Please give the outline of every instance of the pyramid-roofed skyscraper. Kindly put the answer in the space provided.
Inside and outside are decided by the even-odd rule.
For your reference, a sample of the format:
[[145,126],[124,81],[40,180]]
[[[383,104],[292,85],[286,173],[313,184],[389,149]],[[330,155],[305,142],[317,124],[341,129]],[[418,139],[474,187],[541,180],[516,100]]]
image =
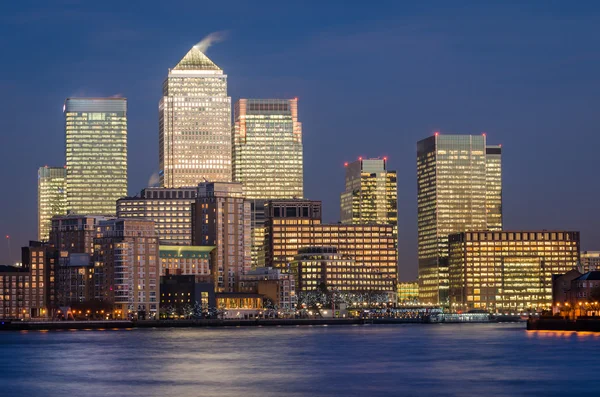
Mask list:
[[231,181],[231,98],[227,96],[227,75],[195,45],[188,52],[169,73],[163,85],[163,97],[159,104],[159,163],[161,186],[170,188],[194,186],[201,182]]

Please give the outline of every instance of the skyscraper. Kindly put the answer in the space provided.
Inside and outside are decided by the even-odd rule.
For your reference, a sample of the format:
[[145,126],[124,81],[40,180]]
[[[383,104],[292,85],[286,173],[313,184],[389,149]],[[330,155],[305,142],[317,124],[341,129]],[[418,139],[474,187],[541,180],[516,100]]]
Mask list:
[[62,167],[50,167],[47,166],[39,168],[38,173],[38,241],[48,241],[51,227],[51,220],[54,215],[66,215],[66,168]]
[[173,188],[195,186],[201,182],[231,182],[231,98],[227,96],[227,75],[194,45],[174,68],[169,70],[168,76],[163,84],[163,96],[159,104],[159,173],[162,187]]
[[116,211],[116,200],[127,195],[127,103],[125,98],[68,98],[65,103],[64,110],[66,129],[67,209],[77,214],[91,214],[114,215]]
[[303,197],[303,161],[302,126],[298,119],[298,99],[240,99],[234,105],[234,125],[232,129],[232,160],[233,180],[243,184],[245,195],[251,202],[252,250],[252,267],[264,267],[264,245],[265,223],[264,205],[267,199],[290,199]]
[[233,181],[243,183],[246,199],[286,199],[303,197],[303,164],[302,127],[298,119],[298,99],[241,99],[236,102],[234,112],[234,124],[232,141],[233,147],[232,165],[233,171]]
[[502,230],[501,151],[500,146],[486,146],[486,135],[443,135],[436,134],[417,143],[418,215],[419,298],[422,302],[448,305],[448,235],[471,230]]
[[345,190],[341,195],[341,224],[388,224],[393,226],[397,237],[397,223],[398,219],[397,202],[397,184],[396,171],[387,171],[387,159],[360,159],[346,165]]

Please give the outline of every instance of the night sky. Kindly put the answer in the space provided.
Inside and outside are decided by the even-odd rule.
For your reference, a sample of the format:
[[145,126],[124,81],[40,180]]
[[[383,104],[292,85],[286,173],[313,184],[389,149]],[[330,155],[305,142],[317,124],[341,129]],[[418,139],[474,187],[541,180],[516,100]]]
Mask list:
[[313,2],[263,1],[77,1],[73,0],[33,1],[2,1],[0,8],[0,167],[2,186],[0,197],[0,234],[13,236],[11,259],[4,238],[0,247],[0,264],[17,261],[20,247],[36,237],[37,167],[64,165],[64,123],[62,109],[65,97],[121,95],[129,99],[129,194],[139,192],[158,168],[158,103],[166,73],[196,43],[211,32],[225,31],[227,39],[207,50],[207,55],[227,73],[231,102],[239,98],[299,98],[299,117],[303,124],[306,198],[323,200],[325,221],[339,220],[339,196],[344,184],[344,162],[363,157],[389,156],[389,168],[398,171],[400,279],[405,280],[417,277],[416,243],[416,141],[434,133],[487,134],[489,144],[503,144],[504,229],[573,229],[582,231],[582,249],[600,250],[597,161],[600,77],[600,5],[589,2],[505,2],[495,5],[477,1],[388,1],[317,1]]

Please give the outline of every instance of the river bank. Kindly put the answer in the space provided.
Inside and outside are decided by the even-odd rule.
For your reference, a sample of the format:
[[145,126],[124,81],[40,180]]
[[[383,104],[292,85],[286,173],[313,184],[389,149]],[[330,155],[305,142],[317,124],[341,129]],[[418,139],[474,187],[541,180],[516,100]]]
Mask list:
[[552,317],[543,317],[539,318],[530,318],[527,322],[527,330],[534,331],[564,331],[587,332],[600,332],[600,318],[596,317],[592,318],[579,318],[575,320]]

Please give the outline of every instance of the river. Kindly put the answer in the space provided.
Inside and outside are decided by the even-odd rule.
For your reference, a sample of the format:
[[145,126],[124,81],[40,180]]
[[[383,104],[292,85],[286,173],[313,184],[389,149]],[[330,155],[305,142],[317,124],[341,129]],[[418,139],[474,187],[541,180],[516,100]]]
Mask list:
[[422,324],[388,325],[162,329],[29,332],[0,332],[0,396],[60,396],[64,397],[95,396],[298,396],[506,396],[527,395],[532,396],[600,396],[599,358],[600,354],[600,335],[553,332],[527,332],[522,324]]

